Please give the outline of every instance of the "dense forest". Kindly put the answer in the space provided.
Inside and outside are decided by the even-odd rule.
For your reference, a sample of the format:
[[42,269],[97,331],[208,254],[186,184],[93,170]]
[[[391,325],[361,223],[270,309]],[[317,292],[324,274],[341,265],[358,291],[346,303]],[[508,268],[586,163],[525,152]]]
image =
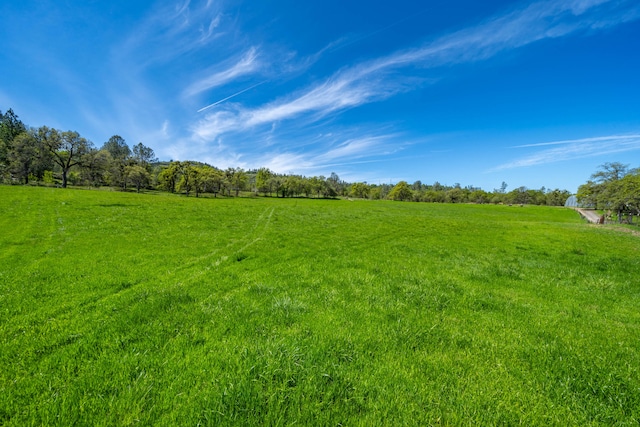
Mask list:
[[[207,194],[231,197],[249,193],[256,195],[283,197],[348,197],[368,199],[387,199],[405,201],[455,203],[496,203],[512,204],[563,205],[571,193],[566,190],[530,189],[523,186],[507,191],[508,186],[504,181],[500,188],[489,192],[475,186],[445,185],[439,183],[427,184],[417,181],[411,184],[404,181],[395,184],[371,184],[364,182],[349,183],[341,180],[337,174],[310,177],[275,173],[267,168],[248,170],[237,168],[221,169],[195,161],[181,161],[159,162],[152,148],[139,143],[131,148],[121,136],[114,135],[99,148],[76,132],[53,129],[46,126],[35,128],[25,125],[10,108],[5,114],[0,111],[0,183],[62,186],[108,186],[126,190],[154,189],[196,196]],[[595,189],[607,183],[598,181],[591,186]],[[598,195],[597,203],[604,203]]]

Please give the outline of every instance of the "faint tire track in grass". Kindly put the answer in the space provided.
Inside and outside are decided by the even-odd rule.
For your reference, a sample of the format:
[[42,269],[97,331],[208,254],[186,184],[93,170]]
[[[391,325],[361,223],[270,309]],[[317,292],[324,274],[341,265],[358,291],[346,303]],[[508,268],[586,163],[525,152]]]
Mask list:
[[[211,269],[211,267],[217,267],[231,258],[238,257],[247,249],[263,239],[263,237],[269,227],[275,208],[271,207],[264,210],[258,218],[248,234],[241,239],[227,245],[223,250],[231,249],[231,252],[221,256],[209,266],[193,273],[187,280],[191,281],[197,277],[201,276]],[[222,250],[216,250],[209,254],[192,261],[189,266],[199,264]],[[247,242],[242,246],[234,251],[233,247],[244,242]]]

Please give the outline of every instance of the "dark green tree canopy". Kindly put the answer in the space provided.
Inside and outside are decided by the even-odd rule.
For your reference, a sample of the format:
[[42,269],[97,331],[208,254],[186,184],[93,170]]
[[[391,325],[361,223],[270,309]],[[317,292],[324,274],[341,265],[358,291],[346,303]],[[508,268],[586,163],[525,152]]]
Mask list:
[[632,216],[640,215],[640,169],[629,169],[629,166],[618,162],[602,164],[599,170],[591,175],[591,180],[579,187],[577,195],[578,200],[581,205],[604,210],[617,214],[618,220],[620,223],[626,214],[631,220]]
[[128,159],[131,155],[131,150],[124,139],[118,135],[113,135],[108,141],[104,143],[101,149],[109,152],[113,159],[121,160],[122,161]]
[[12,109],[10,109],[4,114],[0,110],[0,176],[4,170],[8,168],[9,164],[9,153],[13,147],[13,142],[16,137],[22,133],[26,132],[26,127],[19,119]]
[[12,109],[9,109],[4,115],[0,110],[0,140],[5,142],[14,140],[13,139],[17,136],[27,130],[23,122],[19,120],[18,116],[14,113]]
[[133,146],[133,157],[136,162],[140,165],[144,167],[148,167],[152,163],[157,162],[158,159],[156,157],[153,149],[144,145],[141,142]]
[[591,179],[597,182],[602,183],[606,183],[616,181],[622,179],[629,171],[629,165],[626,165],[619,162],[608,162],[600,166],[600,170],[591,175]]
[[68,180],[68,174],[71,168],[82,163],[85,155],[89,153],[92,147],[91,143],[74,131],[59,132],[58,130],[44,126],[38,129],[37,135],[44,147],[52,154],[53,160],[61,169],[62,173],[62,187],[66,189]]

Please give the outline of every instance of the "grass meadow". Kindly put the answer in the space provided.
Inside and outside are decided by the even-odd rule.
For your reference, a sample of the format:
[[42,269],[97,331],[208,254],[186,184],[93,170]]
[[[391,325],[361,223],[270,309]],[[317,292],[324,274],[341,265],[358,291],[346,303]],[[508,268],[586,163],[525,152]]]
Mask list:
[[363,425],[637,425],[640,420],[640,237],[611,228],[587,225],[575,212],[562,208],[269,198],[199,199],[168,195],[0,186],[0,425],[152,425],[156,426],[221,425]]

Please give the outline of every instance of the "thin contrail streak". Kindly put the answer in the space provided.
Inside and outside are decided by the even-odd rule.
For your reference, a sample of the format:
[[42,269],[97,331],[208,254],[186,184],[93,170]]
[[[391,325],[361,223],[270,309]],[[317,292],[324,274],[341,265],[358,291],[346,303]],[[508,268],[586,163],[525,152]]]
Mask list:
[[250,90],[267,82],[266,80],[251,86],[247,88],[229,96],[216,102],[206,106],[196,111],[199,113],[213,107]]
[[544,146],[555,145],[562,145],[574,143],[596,142],[601,141],[626,140],[634,140],[640,138],[640,135],[636,134],[630,135],[616,135],[601,137],[586,138],[580,139],[558,141],[550,142],[521,145],[510,147],[513,148],[524,148]]

